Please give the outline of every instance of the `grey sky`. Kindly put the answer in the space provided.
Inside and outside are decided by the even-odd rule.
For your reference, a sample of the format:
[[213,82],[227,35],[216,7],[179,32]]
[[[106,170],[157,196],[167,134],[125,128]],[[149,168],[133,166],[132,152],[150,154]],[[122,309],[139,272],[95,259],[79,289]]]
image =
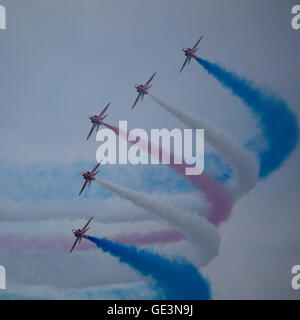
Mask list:
[[[87,143],[85,139],[90,127],[88,115],[97,113],[111,100],[108,122],[114,124],[121,120],[128,120],[129,128],[184,128],[181,123],[162,110],[148,96],[132,111],[131,106],[136,96],[134,84],[145,81],[156,70],[157,75],[153,82],[152,93],[195,113],[231,135],[240,143],[246,142],[259,132],[255,121],[240,101],[223,88],[194,61],[179,75],[179,70],[184,60],[182,48],[193,44],[201,35],[205,35],[199,50],[199,56],[219,63],[274,91],[285,99],[293,111],[299,116],[300,50],[300,32],[291,28],[291,7],[299,1],[277,0],[180,0],[151,1],[131,0],[88,0],[84,2],[77,0],[0,0],[7,10],[7,31],[0,30],[0,111],[0,159],[12,163],[54,165],[58,163],[71,163],[82,160],[95,161],[97,142],[92,139]],[[220,228],[222,242],[220,254],[204,271],[210,278],[217,298],[276,298],[300,299],[300,291],[292,291],[290,270],[293,264],[300,264],[299,244],[300,206],[299,197],[300,177],[298,168],[300,152],[298,147],[281,169],[265,181],[259,183],[257,188],[235,206],[233,217]],[[47,278],[48,267],[43,265],[44,261],[61,260],[54,269],[63,277],[71,265],[83,264],[88,275],[85,285],[90,286],[96,277],[96,285],[135,282],[142,279],[128,267],[117,264],[114,259],[93,250],[89,253],[83,252],[69,258],[56,253],[55,258],[44,253],[35,253],[21,256],[0,252],[0,265],[3,258],[9,267],[21,261],[28,269],[37,262],[36,271],[20,273],[14,268],[9,278],[17,285],[35,285],[39,278],[42,285],[58,286],[59,279]],[[191,260],[193,253],[186,243],[181,248],[177,246],[158,249],[170,253],[185,253]],[[9,230],[21,231],[25,227],[32,231],[37,228],[36,223],[20,223],[9,223]],[[97,278],[97,268],[88,264],[85,259],[101,264],[107,274],[105,280]],[[82,286],[77,277],[65,279],[64,287]],[[10,206],[26,213],[28,204],[10,203]],[[77,205],[70,202],[61,205],[69,213]],[[39,228],[47,233],[48,222],[40,222]],[[64,225],[59,232],[69,232],[72,223]],[[132,208],[120,202],[129,217]],[[60,221],[51,222],[51,233]],[[0,222],[0,233],[4,232],[6,225]],[[57,204],[53,203],[48,210],[50,214]],[[89,209],[98,208],[94,202]],[[119,278],[112,276],[123,273]]]

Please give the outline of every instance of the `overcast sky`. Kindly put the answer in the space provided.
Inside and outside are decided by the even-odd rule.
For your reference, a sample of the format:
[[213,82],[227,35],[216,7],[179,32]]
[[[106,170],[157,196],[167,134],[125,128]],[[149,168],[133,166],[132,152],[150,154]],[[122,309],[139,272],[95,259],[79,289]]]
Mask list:
[[[280,0],[177,0],[153,1],[135,0],[89,0],[84,2],[77,0],[0,0],[7,10],[7,30],[0,30],[0,95],[1,99],[0,136],[0,175],[2,182],[0,189],[0,234],[69,235],[72,244],[71,230],[93,214],[97,221],[92,227],[93,235],[116,235],[125,232],[156,230],[168,226],[154,220],[151,215],[116,197],[96,184],[79,201],[77,195],[81,185],[80,171],[89,169],[96,161],[96,150],[99,145],[94,136],[87,142],[86,137],[90,128],[89,115],[99,113],[107,103],[111,102],[107,123],[117,125],[119,120],[127,120],[129,128],[186,128],[183,124],[165,112],[148,97],[131,110],[136,94],[134,86],[147,80],[153,72],[157,72],[151,92],[198,115],[243,144],[257,136],[261,130],[241,101],[234,97],[194,61],[179,75],[179,70],[184,60],[182,48],[192,46],[202,34],[204,38],[199,46],[199,56],[221,64],[282,97],[299,117],[300,49],[300,32],[291,28],[291,8],[298,1]],[[219,229],[222,241],[219,256],[201,271],[210,279],[216,299],[283,299],[288,298],[299,299],[300,292],[291,288],[291,266],[300,263],[299,247],[300,203],[299,197],[300,177],[298,168],[300,152],[298,147],[281,168],[235,205],[232,217]],[[134,270],[98,250],[82,251],[71,254],[49,250],[17,252],[0,247],[0,263],[7,268],[7,291],[0,293],[2,297],[38,297],[65,298],[78,297],[87,297],[86,290],[93,290],[89,297],[101,298],[128,297],[155,297],[155,293]],[[143,166],[112,166],[102,169],[105,178],[140,191],[148,192],[188,211],[195,211],[201,200],[190,185],[167,168]],[[153,248],[165,254],[183,255],[197,265],[197,260],[189,243]]]

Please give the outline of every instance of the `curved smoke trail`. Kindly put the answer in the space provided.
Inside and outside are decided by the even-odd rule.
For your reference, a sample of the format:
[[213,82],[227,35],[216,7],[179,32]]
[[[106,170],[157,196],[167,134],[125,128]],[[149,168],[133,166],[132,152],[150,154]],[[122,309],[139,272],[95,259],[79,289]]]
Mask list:
[[135,205],[143,208],[153,214],[154,213],[182,232],[195,246],[199,253],[200,257],[200,262],[202,265],[206,265],[218,254],[220,243],[220,237],[217,228],[212,224],[202,217],[189,215],[186,214],[177,209],[165,204],[161,203],[142,193],[130,190],[119,185],[100,179],[96,179],[101,185],[107,188],[121,197],[130,201]]
[[182,233],[176,230],[166,230],[162,231],[153,231],[149,233],[143,234],[137,233],[133,233],[125,235],[120,235],[113,238],[113,240],[128,245],[142,246],[152,244],[167,244],[171,242],[177,242],[185,240],[186,238]]
[[88,236],[88,239],[94,243],[105,252],[109,253],[120,260],[120,262],[128,264],[130,266],[146,277],[151,276],[154,281],[155,279],[157,288],[161,290],[165,299],[176,300],[184,300],[188,299],[193,300],[206,300],[211,299],[210,287],[208,283],[194,266],[185,261],[186,260],[171,261],[155,253],[151,253],[150,251],[139,249],[133,246],[126,246],[122,244],[108,240],[104,238],[100,239],[92,236]]
[[241,99],[255,117],[258,118],[263,137],[266,143],[263,148],[257,146],[257,141],[254,141],[248,146],[257,150],[260,161],[260,177],[263,179],[280,167],[297,145],[299,132],[297,120],[295,115],[289,108],[285,101],[277,97],[273,94],[264,92],[259,87],[255,87],[251,82],[233,72],[227,70],[217,64],[204,59],[198,58],[197,61],[204,69],[222,84],[225,88],[230,89],[233,94]]
[[[193,129],[202,128],[205,130],[205,138],[235,170],[236,176],[235,183],[232,187],[235,201],[246,194],[257,185],[258,174],[258,167],[256,159],[250,152],[243,149],[233,140],[223,133],[219,132],[209,124],[195,115],[191,114],[176,106],[172,105],[153,95],[149,94],[154,101],[178,119],[180,120]],[[219,224],[222,221],[218,221]]]
[[[211,205],[208,215],[209,219],[213,223],[226,219],[230,214],[232,210],[233,204],[233,195],[230,189],[225,186],[221,183],[215,180],[208,174],[204,172],[200,175],[186,175],[185,170],[188,164],[176,164],[175,159],[175,155],[172,153],[170,153],[171,162],[168,166],[187,179],[194,185],[203,192],[207,200]],[[128,140],[128,133],[126,130],[125,132],[109,124],[103,123],[108,129],[110,129],[123,138],[123,139]],[[150,153],[154,149],[151,143],[143,141],[144,140],[140,139],[140,147],[146,152]],[[159,146],[159,154],[162,154],[162,150]]]

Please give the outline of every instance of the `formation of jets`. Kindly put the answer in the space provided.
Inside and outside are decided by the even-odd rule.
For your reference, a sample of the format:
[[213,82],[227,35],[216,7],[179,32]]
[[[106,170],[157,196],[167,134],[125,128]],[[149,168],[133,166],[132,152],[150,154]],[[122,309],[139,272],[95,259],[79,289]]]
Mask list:
[[[108,116],[105,113],[110,105],[109,102],[99,115],[90,115],[89,118],[92,123],[92,127],[87,137],[87,141],[88,140],[96,128],[96,132],[98,132],[100,125],[104,125],[103,120]],[[135,85],[138,95],[132,107],[132,110],[139,100],[143,101],[144,95],[147,95],[149,90],[152,85],[151,83],[156,74],[156,71],[149,79],[145,84],[139,84]],[[81,172],[82,175],[85,181],[79,193],[80,196],[86,186],[90,186],[92,181],[95,180],[95,176],[98,174],[99,170],[97,170],[101,163],[98,163],[92,171],[86,171]],[[195,54],[199,48],[197,47],[201,40],[202,40],[203,36],[202,35],[192,48],[184,48],[183,51],[186,57],[186,58],[180,70],[180,73],[188,63],[189,64],[192,58],[198,58]],[[76,239],[70,251],[71,253],[74,248],[78,242],[78,240],[80,244],[82,238],[88,239],[88,237],[85,233],[89,228],[87,227],[93,218],[92,216],[82,229],[73,230],[73,234],[75,235]]]

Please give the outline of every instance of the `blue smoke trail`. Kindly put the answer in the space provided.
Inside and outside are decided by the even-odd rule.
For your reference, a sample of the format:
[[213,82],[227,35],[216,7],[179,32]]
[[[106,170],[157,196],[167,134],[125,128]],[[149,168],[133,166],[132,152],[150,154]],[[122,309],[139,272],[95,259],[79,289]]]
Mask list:
[[162,293],[164,299],[175,300],[206,300],[211,299],[210,287],[207,281],[202,276],[194,266],[183,260],[181,261],[171,261],[155,253],[152,253],[143,249],[139,249],[134,246],[127,246],[117,242],[113,242],[104,238],[99,239],[88,235],[88,239],[94,243],[105,252],[109,252],[113,256],[119,258],[120,262],[128,264],[130,266],[146,277],[151,276],[156,282],[156,286]]
[[254,116],[259,119],[262,132],[266,144],[263,148],[259,147],[259,141],[251,141],[248,145],[249,148],[258,150],[258,154],[260,161],[260,177],[264,178],[280,167],[296,146],[298,139],[298,125],[296,117],[292,111],[288,107],[285,101],[277,97],[270,93],[266,94],[260,89],[247,80],[232,72],[226,70],[219,65],[200,58],[197,59],[197,62],[204,67],[207,72],[212,75],[226,88],[230,89],[233,94],[241,99],[250,109]]

